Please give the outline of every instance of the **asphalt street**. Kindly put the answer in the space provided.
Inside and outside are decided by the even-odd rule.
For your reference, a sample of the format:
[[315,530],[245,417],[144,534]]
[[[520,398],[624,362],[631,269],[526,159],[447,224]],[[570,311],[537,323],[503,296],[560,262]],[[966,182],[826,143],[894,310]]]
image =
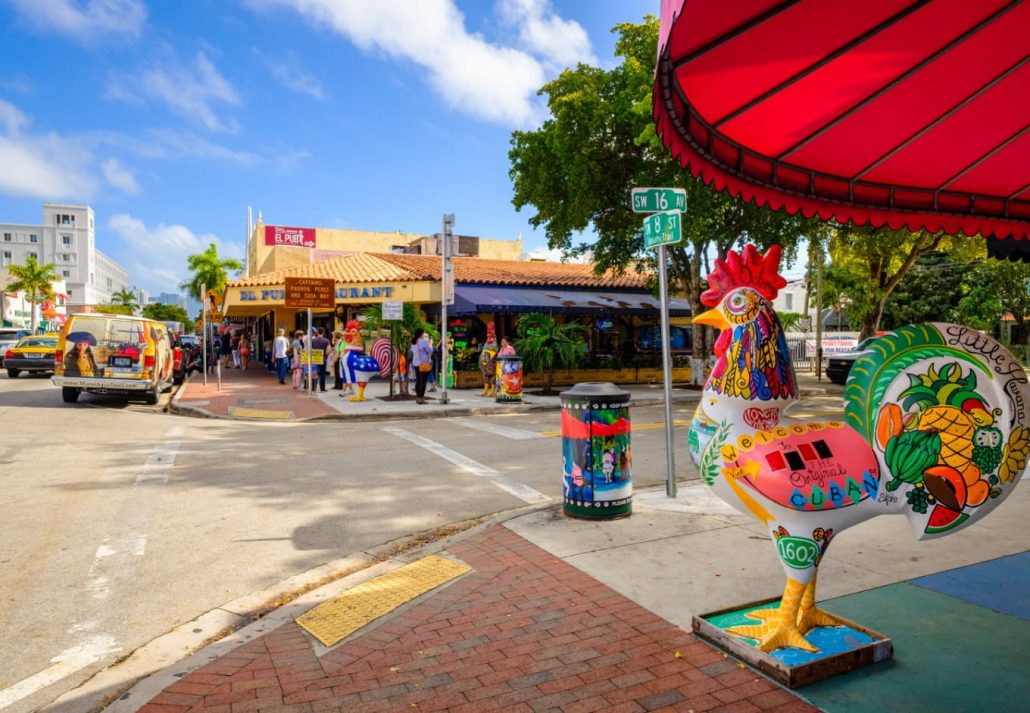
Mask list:
[[[161,412],[168,395],[155,407],[85,394],[79,404],[65,405],[47,377],[11,378],[0,376],[0,480],[7,495],[0,504],[0,709],[12,713],[37,709],[145,643],[209,610],[350,554],[447,525],[540,503],[560,502],[560,439],[558,411],[486,417],[350,423],[259,423],[174,417]],[[637,489],[660,489],[666,481],[662,407],[634,408],[634,484]],[[697,477],[686,453],[686,429],[677,427],[677,479],[684,482]],[[840,410],[840,396],[810,398],[808,408],[829,414]],[[689,422],[692,404],[675,408],[675,420]]]

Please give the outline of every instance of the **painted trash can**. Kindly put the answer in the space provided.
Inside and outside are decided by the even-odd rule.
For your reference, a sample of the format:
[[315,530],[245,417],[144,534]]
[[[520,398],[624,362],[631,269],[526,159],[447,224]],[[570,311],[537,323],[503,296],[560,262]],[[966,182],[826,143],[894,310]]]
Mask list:
[[495,403],[518,403],[522,401],[522,358],[518,356],[496,356],[496,390]]
[[561,414],[563,447],[563,509],[565,514],[573,517],[592,519],[613,519],[630,515],[632,510],[630,394],[607,382],[585,382],[561,393],[562,410]]

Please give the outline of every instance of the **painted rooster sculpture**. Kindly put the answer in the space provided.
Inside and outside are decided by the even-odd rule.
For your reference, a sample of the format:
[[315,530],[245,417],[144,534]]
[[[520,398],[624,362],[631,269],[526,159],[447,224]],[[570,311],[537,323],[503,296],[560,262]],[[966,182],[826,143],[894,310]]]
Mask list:
[[1030,443],[1027,379],[1022,368],[1000,344],[980,333],[959,325],[932,323],[903,327],[880,337],[854,365],[845,392],[846,422],[793,420],[786,409],[798,400],[798,391],[783,329],[771,303],[785,282],[778,272],[781,250],[774,245],[763,256],[750,244],[739,254],[731,251],[725,260],[717,260],[701,302],[710,308],[692,321],[722,329],[715,347],[716,361],[691,424],[689,449],[704,481],[725,501],[760,520],[769,531],[788,580],[779,607],[751,612],[755,624],[730,628],[731,633],[755,639],[763,652],[789,646],[816,652],[805,636],[813,627],[837,623],[815,606],[817,567],[833,537],[847,527],[882,514],[905,514],[919,540],[943,536],[975,522],[996,507],[1013,489],[1025,469]]

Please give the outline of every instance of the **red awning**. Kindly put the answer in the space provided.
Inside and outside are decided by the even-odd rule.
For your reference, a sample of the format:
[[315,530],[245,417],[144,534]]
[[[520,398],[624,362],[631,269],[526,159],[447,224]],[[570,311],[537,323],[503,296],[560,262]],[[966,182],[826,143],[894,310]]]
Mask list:
[[1023,239],[1030,233],[1030,2],[995,0],[864,0],[858,3],[835,0],[662,0],[660,50],[654,90],[654,115],[662,141],[691,172],[717,188],[770,207],[845,222]]

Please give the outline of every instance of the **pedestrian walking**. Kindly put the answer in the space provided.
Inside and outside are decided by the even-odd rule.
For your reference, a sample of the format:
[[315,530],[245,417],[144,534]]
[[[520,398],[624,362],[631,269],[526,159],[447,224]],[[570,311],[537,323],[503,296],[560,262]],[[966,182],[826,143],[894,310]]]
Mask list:
[[328,357],[330,344],[329,340],[325,338],[323,328],[318,328],[316,334],[311,341],[311,345],[313,356],[313,360],[317,358],[316,354],[321,353],[321,363],[316,366],[317,370],[318,386],[320,392],[326,392],[326,364]]
[[250,353],[250,345],[246,335],[241,335],[238,344],[238,350],[239,368],[240,368],[246,371]]
[[428,373],[427,382],[430,385],[429,392],[436,392],[437,388],[436,384],[437,380],[437,375],[439,368],[439,353],[437,349],[434,345],[434,340],[430,337],[427,336],[428,343],[431,351],[431,367]]
[[232,357],[232,340],[229,330],[224,330],[221,335],[219,342],[221,351],[219,352],[222,359],[222,364],[223,368],[230,368]]
[[343,391],[344,387],[344,382],[341,363],[345,345],[343,332],[337,329],[333,331],[330,352],[331,367],[334,378],[333,390]]
[[302,375],[301,352],[303,347],[302,338],[305,333],[301,330],[297,330],[294,334],[294,338],[291,344],[292,354],[291,364],[292,370],[292,383],[294,390],[302,390]]
[[230,344],[232,359],[232,366],[237,369],[240,368],[240,353],[239,349],[240,337],[241,336],[232,331]]
[[415,371],[416,383],[416,395],[418,404],[424,404],[428,377],[433,367],[433,346],[422,328],[415,329],[412,362]]
[[287,331],[283,328],[279,328],[273,344],[272,354],[279,383],[284,384],[287,371],[289,367],[289,359],[288,354],[290,347],[289,341],[285,335]]

